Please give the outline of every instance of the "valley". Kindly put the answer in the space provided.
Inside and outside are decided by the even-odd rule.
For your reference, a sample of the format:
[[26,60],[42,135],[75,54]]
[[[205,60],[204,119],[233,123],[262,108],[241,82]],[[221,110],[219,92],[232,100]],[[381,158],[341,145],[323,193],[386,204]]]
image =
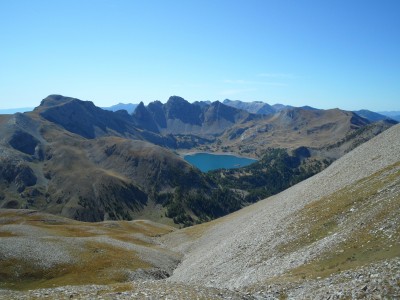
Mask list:
[[[128,220],[146,216],[149,220],[179,227],[208,221],[239,209],[264,197],[274,194],[320,171],[347,152],[396,123],[384,120],[371,123],[353,113],[339,110],[307,110],[291,107],[270,115],[253,114],[218,102],[210,103],[190,103],[181,97],[173,96],[164,104],[156,100],[146,106],[141,102],[131,115],[126,111],[107,111],[95,106],[92,102],[59,95],[49,95],[32,112],[3,115],[0,127],[2,133],[0,174],[2,190],[0,207],[33,209],[56,214],[83,221]],[[177,154],[181,152],[233,153],[258,160],[253,166],[231,171],[204,173],[189,164]],[[283,149],[280,155],[274,159],[274,149]]]
[[[254,113],[220,103],[191,103],[175,95],[164,104],[158,101],[145,105],[140,103],[131,115],[125,111],[106,111],[87,101],[51,94],[31,112],[0,115],[0,298],[27,299],[48,295],[52,298],[90,298],[119,299],[159,297],[188,298],[221,299],[260,299],[322,297],[327,293],[336,297],[361,297],[366,294],[393,297],[399,294],[399,196],[400,127],[392,120],[370,121],[349,111],[288,107],[272,113]],[[183,154],[200,152],[218,154],[217,159],[232,157],[253,158],[249,166],[236,161],[227,166],[203,170],[188,163]]]

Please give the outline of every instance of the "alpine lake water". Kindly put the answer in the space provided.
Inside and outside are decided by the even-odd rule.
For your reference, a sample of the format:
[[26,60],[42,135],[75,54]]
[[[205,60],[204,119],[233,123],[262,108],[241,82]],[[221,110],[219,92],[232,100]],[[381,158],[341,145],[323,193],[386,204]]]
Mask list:
[[203,172],[207,172],[211,170],[222,169],[227,169],[238,168],[246,166],[252,164],[258,160],[250,158],[235,156],[236,155],[224,154],[200,153],[195,153],[191,154],[184,155],[184,158],[187,162],[201,170]]

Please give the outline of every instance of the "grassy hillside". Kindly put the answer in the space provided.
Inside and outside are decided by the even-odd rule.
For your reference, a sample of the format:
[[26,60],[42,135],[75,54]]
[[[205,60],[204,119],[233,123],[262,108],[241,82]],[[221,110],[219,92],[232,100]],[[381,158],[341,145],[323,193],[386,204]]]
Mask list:
[[0,210],[0,288],[27,289],[70,285],[93,284],[109,284],[128,281],[137,278],[162,278],[169,275],[178,262],[179,256],[175,253],[159,247],[153,240],[157,236],[163,235],[174,230],[174,228],[148,221],[116,222],[111,221],[100,223],[84,223],[56,216],[29,210]]
[[400,211],[400,162],[397,162],[336,192],[306,206],[297,212],[288,228],[292,233],[293,238],[279,246],[281,252],[286,255],[325,241],[331,239],[335,239],[331,247],[320,253],[318,257],[277,277],[269,279],[273,282],[279,282],[327,278],[334,274],[348,270],[352,270],[378,262],[399,258],[400,250],[400,226],[398,218]]

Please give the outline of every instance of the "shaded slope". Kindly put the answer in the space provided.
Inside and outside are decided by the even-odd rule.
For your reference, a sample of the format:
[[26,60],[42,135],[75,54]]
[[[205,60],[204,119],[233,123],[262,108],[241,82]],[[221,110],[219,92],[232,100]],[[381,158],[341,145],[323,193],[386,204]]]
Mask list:
[[160,132],[166,135],[170,134],[179,135],[196,135],[204,137],[210,137],[221,134],[228,128],[236,124],[244,123],[251,120],[260,119],[260,117],[242,110],[230,107],[217,101],[210,104],[200,105],[196,104],[192,104],[180,97],[173,96],[164,104],[158,101],[152,102],[146,107],[142,104],[138,106],[133,114],[133,116],[137,122],[137,126],[155,132]]
[[138,125],[138,121],[124,110],[114,111],[110,111],[102,109],[96,106],[90,101],[84,101],[74,98],[57,95],[51,95],[42,100],[41,104],[33,111],[37,114],[49,121],[60,126],[68,131],[89,139],[105,136],[117,136],[132,139],[145,140],[161,146],[176,147],[176,142],[174,138],[161,136],[157,131],[145,130]]
[[98,136],[106,135],[108,131],[112,131],[116,134],[129,134],[135,136],[134,124],[129,115],[126,111],[113,112],[105,110],[95,106],[91,101],[82,101],[78,99],[68,97],[64,97],[60,95],[50,95],[42,101],[40,106],[35,110],[39,111],[40,115],[47,120],[60,125],[67,130],[80,135],[86,138],[94,138]]

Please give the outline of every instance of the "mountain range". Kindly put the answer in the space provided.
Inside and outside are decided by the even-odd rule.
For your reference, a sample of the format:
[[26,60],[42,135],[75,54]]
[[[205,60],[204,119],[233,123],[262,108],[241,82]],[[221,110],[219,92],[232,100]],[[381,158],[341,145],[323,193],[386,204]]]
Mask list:
[[[285,109],[271,115],[255,114],[228,106],[220,102],[192,104],[180,97],[172,96],[165,104],[155,101],[146,106],[141,102],[132,114],[120,109],[115,112],[101,109],[91,102],[58,95],[50,95],[41,101],[40,105],[30,112],[7,115],[0,115],[0,176],[1,180],[0,207],[36,209],[84,221],[95,221],[145,218],[171,225],[190,225],[223,216],[263,197],[276,193],[320,171],[332,162],[354,148],[395,124],[387,120],[372,123],[354,113],[338,110],[322,110],[295,108]],[[207,174],[188,164],[178,153],[189,151],[233,152],[258,158],[259,162],[249,167],[223,175],[225,171]],[[282,149],[278,156],[271,149]],[[248,184],[242,185],[244,178]]]
[[[268,103],[260,101],[246,102],[239,100],[233,100],[225,99],[222,103],[226,105],[248,111],[248,112],[256,114],[269,114],[278,112],[282,110],[287,109],[294,108],[294,106],[288,105],[279,104],[269,105]],[[385,119],[389,118],[400,122],[400,111],[386,111],[376,112],[364,109],[354,111],[354,112],[367,119],[371,121],[376,121]],[[127,103],[119,103],[108,107],[101,107],[102,109],[112,111],[125,110],[131,115],[139,104]],[[34,107],[23,107],[25,108],[0,109],[0,114],[11,114],[19,112],[26,112],[30,111],[34,109]],[[192,103],[201,106],[209,105],[213,102],[209,101],[196,101]],[[306,110],[315,110],[318,108],[311,107],[306,105],[306,106],[299,107]]]

